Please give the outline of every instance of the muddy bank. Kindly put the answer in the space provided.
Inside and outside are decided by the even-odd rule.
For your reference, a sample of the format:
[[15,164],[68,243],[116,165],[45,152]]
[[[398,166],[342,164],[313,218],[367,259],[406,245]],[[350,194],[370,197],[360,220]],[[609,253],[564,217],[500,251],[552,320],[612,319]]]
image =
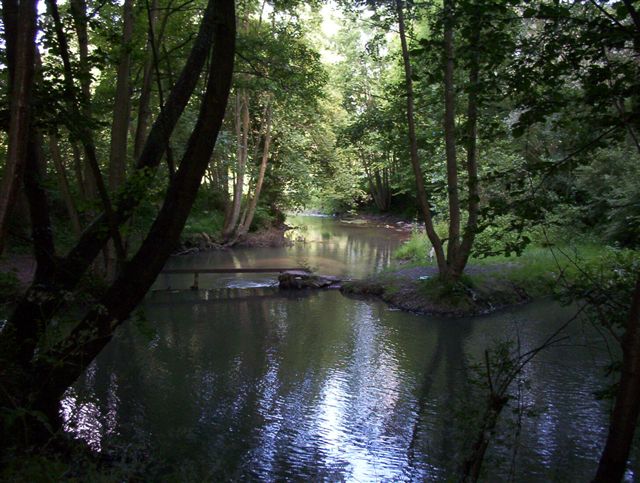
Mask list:
[[370,296],[379,298],[391,305],[400,309],[427,315],[447,317],[461,317],[487,314],[499,309],[528,302],[532,297],[524,288],[513,283],[508,277],[509,265],[492,267],[482,266],[471,266],[466,269],[467,276],[458,284],[445,284],[438,279],[437,268],[426,266],[422,267],[404,268],[375,275],[359,281],[344,282],[341,290],[344,295],[357,297]]

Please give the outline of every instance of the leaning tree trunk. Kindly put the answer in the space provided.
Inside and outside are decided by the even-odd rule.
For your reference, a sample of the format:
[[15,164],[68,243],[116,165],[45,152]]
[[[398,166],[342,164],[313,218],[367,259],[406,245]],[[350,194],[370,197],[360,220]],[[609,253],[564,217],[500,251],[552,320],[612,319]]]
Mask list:
[[[235,33],[234,0],[216,0],[216,29],[212,59],[208,83],[196,125],[191,135],[178,171],[167,192],[164,203],[143,244],[94,309],[90,311],[66,339],[39,357],[33,376],[38,381],[36,394],[32,395],[38,409],[49,412],[52,404],[56,406],[64,392],[108,343],[117,327],[125,321],[147,292],[177,243],[196,196],[211,156],[223,119],[233,72]],[[87,341],[87,334],[95,335]]]
[[109,175],[109,187],[112,193],[117,191],[124,182],[127,153],[127,137],[129,128],[130,106],[130,68],[131,62],[130,45],[133,33],[133,0],[125,0],[123,7],[123,33],[119,63],[117,67],[117,77],[111,133]]
[[223,237],[227,242],[236,230],[239,222],[244,186],[244,178],[248,154],[248,148],[250,121],[248,102],[249,102],[248,95],[246,88],[241,88],[236,95],[236,108],[235,112],[236,122],[237,153],[236,174],[236,178],[233,193],[233,199],[229,217],[225,222],[225,226],[223,232]]
[[[15,378],[15,372],[27,374],[38,342],[38,336],[51,318],[55,316],[63,305],[69,292],[73,291],[82,277],[104,247],[109,237],[109,225],[106,216],[102,213],[84,231],[74,247],[51,268],[52,272],[42,280],[37,272],[33,283],[19,301],[0,334],[0,386],[6,388],[6,392],[0,392],[0,407],[14,407],[14,393],[7,388],[21,382]],[[213,22],[215,15],[214,0],[210,0],[189,56],[179,77],[175,84],[163,109],[153,125],[142,153],[137,162],[136,170],[127,181],[117,202],[115,211],[116,221],[121,224],[127,221],[153,184],[153,179],[169,141],[166,134],[173,131],[193,92],[210,50],[210,46],[216,26]]]
[[221,127],[230,88],[233,71],[235,33],[234,0],[211,0],[205,13],[201,29],[208,30],[214,28],[211,71],[195,128],[191,135],[179,169],[168,190],[162,207],[141,247],[101,299],[64,340],[39,353],[26,365],[28,378],[27,391],[18,400],[30,411],[37,411],[49,417],[54,428],[59,427],[58,410],[59,401],[65,391],[91,362],[109,341],[115,330],[128,316],[144,296],[160,271],[178,240],[194,201]]
[[[81,88],[79,99],[80,101],[82,117],[86,120],[90,120],[92,116],[91,101],[91,69],[89,61],[89,46],[87,12],[86,0],[70,0],[70,9],[73,19],[77,37],[79,57],[79,81]],[[87,161],[85,160],[82,171],[77,177],[79,181],[83,180],[82,191],[86,199],[91,200],[97,198],[97,188],[93,173]],[[74,135],[71,141],[73,146],[75,159],[81,161],[80,150],[78,146],[78,141]]]
[[507,396],[491,393],[487,402],[487,407],[482,417],[482,422],[472,446],[471,453],[464,461],[462,465],[460,483],[474,483],[478,481],[480,477],[486,451],[489,445],[491,435],[495,430],[500,414],[509,400]]
[[446,273],[447,269],[447,265],[442,242],[435,230],[431,214],[431,206],[427,195],[419,159],[418,154],[414,114],[414,97],[413,90],[412,71],[406,38],[402,0],[396,0],[396,7],[398,18],[398,24],[401,43],[405,75],[405,83],[407,94],[407,116],[409,139],[410,157],[416,183],[418,203],[425,223],[427,235],[434,249],[440,274]]
[[153,0],[151,5],[147,5],[148,33],[147,50],[143,72],[141,90],[138,104],[137,121],[134,139],[134,146],[133,155],[136,160],[140,156],[147,133],[151,114],[150,104],[152,89],[154,59],[157,57],[156,52],[155,28],[157,21],[157,0]]
[[104,211],[109,224],[109,230],[119,259],[125,259],[124,247],[109,194],[103,179],[100,168],[93,133],[81,119],[81,110],[78,104],[78,95],[76,97],[68,43],[63,27],[56,0],[46,0],[47,7],[52,18],[60,55],[63,65],[64,94],[68,106],[76,121],[68,123],[68,127],[81,142],[84,148],[86,159],[91,170]]
[[[615,404],[610,420],[609,430],[605,446],[599,464],[594,481],[598,483],[611,482],[617,482],[623,479],[627,462],[631,448],[640,411],[640,274],[638,274],[632,298],[631,307],[625,332],[622,341],[622,366],[621,375],[616,394]],[[634,6],[631,0],[623,0],[634,26],[634,50],[640,54],[640,14]],[[637,128],[640,105],[637,96],[632,104],[634,124],[628,119],[622,119],[630,134]],[[635,146],[640,153],[640,146],[634,136]]]
[[272,108],[270,103],[265,110],[266,112],[266,117],[265,121],[266,127],[261,162],[258,175],[255,186],[253,195],[247,209],[247,214],[242,224],[238,227],[237,238],[238,238],[248,233],[254,218],[258,202],[264,181],[270,151],[272,120]]

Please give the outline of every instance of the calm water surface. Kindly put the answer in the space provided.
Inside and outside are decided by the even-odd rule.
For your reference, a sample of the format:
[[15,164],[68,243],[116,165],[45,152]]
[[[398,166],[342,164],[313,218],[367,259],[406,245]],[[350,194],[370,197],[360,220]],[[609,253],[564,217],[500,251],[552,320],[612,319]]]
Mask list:
[[[335,290],[300,293],[283,292],[274,287],[275,275],[201,275],[199,291],[189,291],[193,277],[161,275],[141,308],[144,314],[127,323],[65,398],[64,411],[70,428],[97,450],[124,453],[130,466],[140,465],[149,480],[223,480],[440,481],[452,477],[463,456],[475,412],[483,408],[474,368],[487,348],[501,340],[519,338],[523,352],[534,348],[575,313],[575,308],[562,307],[552,302],[540,302],[478,318],[449,320],[398,312],[379,302],[348,299]],[[593,398],[593,392],[603,387],[602,368],[610,358],[599,333],[579,321],[570,325],[564,343],[543,353],[528,366],[511,407],[521,406],[527,410],[521,421],[507,408],[486,460],[486,481],[588,481],[593,474],[606,434],[609,405]],[[306,239],[292,247],[213,252],[171,259],[171,268],[311,266],[326,274],[359,277],[388,265],[392,252],[406,236],[392,227],[347,224],[324,218],[298,217],[289,222],[304,227],[294,236]],[[632,468],[627,475],[630,482],[636,477]]]

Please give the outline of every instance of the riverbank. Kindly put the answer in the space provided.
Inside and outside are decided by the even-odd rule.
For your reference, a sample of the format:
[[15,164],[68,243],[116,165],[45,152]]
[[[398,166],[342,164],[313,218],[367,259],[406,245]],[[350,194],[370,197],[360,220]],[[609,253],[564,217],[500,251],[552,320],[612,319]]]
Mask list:
[[[304,243],[308,241],[305,236],[304,229],[300,232],[301,227],[281,223],[276,225],[272,225],[244,235],[231,245],[220,243],[220,231],[185,231],[181,243],[173,255],[185,255],[210,250],[223,250],[237,248],[277,248],[289,246],[299,242]],[[360,213],[337,216],[318,214],[307,214],[303,213],[295,216],[305,216],[334,219],[338,223],[355,226],[365,226],[392,230],[408,236],[419,226],[414,222],[403,218],[397,215],[389,214]],[[286,236],[287,231],[292,231],[292,235]]]
[[292,244],[291,240],[287,239],[285,233],[292,227],[282,224],[278,226],[272,226],[253,232],[249,232],[238,239],[233,245],[229,246],[219,243],[215,234],[211,234],[204,232],[189,235],[184,237],[179,246],[173,253],[174,256],[192,254],[202,251],[213,250],[224,250],[241,247],[244,248],[267,247],[281,247],[288,246]]
[[455,284],[444,283],[438,279],[437,267],[430,266],[402,267],[379,273],[358,281],[345,282],[341,290],[344,295],[358,297],[376,297],[399,309],[422,314],[446,317],[463,317],[488,314],[496,310],[529,302],[536,296],[541,295],[540,285],[526,288],[512,279],[509,275],[517,268],[509,263],[492,266],[483,265],[475,266],[468,266],[461,281]]

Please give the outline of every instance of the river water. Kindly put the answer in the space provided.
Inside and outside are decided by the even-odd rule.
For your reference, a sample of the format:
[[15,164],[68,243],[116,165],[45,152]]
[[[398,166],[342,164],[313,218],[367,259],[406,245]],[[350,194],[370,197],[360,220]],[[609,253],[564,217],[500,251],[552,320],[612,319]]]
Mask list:
[[[484,407],[482,382],[476,370],[486,350],[505,340],[518,340],[523,353],[536,347],[575,314],[576,310],[547,300],[470,319],[440,319],[397,311],[378,301],[350,299],[333,290],[302,293],[278,291],[273,274],[243,275],[201,275],[198,291],[191,291],[192,275],[161,275],[132,321],[125,325],[67,395],[62,406],[69,428],[98,451],[111,453],[149,480],[192,481],[247,480],[414,481],[441,481],[453,478],[472,440],[475,417]],[[606,434],[609,403],[596,400],[593,393],[605,387],[604,367],[610,359],[604,339],[588,323],[578,320],[568,325],[563,342],[539,354],[526,368],[512,390],[514,398],[504,412],[485,461],[485,481],[588,481],[593,475]],[[303,240],[288,248],[259,248],[176,257],[168,262],[168,268],[310,266],[322,273],[356,278],[385,267],[406,234],[391,227],[350,224],[327,218],[296,217],[288,221],[301,227],[293,236]],[[626,478],[633,482],[638,466],[635,457]]]

